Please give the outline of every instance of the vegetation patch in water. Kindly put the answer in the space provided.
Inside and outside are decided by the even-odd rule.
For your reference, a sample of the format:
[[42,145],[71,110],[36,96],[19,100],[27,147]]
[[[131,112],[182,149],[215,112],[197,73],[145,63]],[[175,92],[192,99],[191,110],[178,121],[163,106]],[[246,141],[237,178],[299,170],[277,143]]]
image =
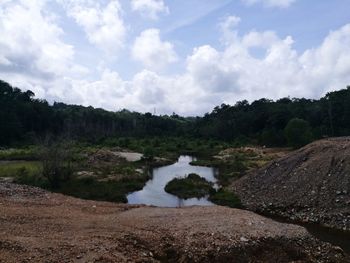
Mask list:
[[213,188],[212,183],[209,182],[205,179],[196,174],[192,173],[185,178],[175,178],[168,183],[165,188],[165,191],[176,196],[183,199],[196,198],[200,198],[210,194],[214,189]]

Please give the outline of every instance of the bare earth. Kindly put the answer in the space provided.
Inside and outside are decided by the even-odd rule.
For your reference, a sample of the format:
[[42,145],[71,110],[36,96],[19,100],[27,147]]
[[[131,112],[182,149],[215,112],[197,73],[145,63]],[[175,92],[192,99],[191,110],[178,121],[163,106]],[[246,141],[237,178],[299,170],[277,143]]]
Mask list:
[[232,190],[239,195],[244,205],[250,210],[282,216],[293,220],[318,223],[346,231],[350,231],[350,137],[326,139],[314,142],[296,151],[292,152],[262,168],[252,172],[233,183]]
[[177,209],[170,209],[125,205],[102,202],[86,201],[44,191],[40,189],[0,182],[0,262],[148,262],[350,262],[349,258],[340,249],[315,240],[302,227],[279,223],[247,211],[218,207],[193,207]]

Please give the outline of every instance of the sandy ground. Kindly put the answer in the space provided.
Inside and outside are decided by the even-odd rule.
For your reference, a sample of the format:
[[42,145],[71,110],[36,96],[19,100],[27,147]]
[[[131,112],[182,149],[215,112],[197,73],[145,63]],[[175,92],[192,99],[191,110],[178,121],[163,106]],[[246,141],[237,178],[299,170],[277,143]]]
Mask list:
[[350,262],[341,250],[315,240],[302,227],[279,223],[247,211],[218,207],[161,208],[124,205],[102,202],[87,201],[56,194],[49,193],[37,188],[0,183],[0,262],[12,263],[23,262]]
[[115,154],[120,157],[124,158],[125,159],[129,162],[135,162],[141,160],[143,156],[144,155],[140,153],[130,152],[112,152]]

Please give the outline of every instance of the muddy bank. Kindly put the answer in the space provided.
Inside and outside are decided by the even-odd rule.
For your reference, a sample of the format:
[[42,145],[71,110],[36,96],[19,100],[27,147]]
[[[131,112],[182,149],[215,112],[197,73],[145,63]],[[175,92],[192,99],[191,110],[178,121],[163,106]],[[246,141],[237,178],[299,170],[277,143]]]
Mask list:
[[317,141],[285,156],[256,171],[250,173],[232,184],[231,189],[240,196],[242,202],[248,209],[266,214],[271,214],[281,216],[295,221],[315,223],[346,231],[350,231],[350,137],[336,138]]
[[257,262],[350,262],[350,260],[340,249],[316,240],[310,236],[304,228],[295,225],[281,224],[251,212],[221,207],[191,207],[178,209],[145,207],[81,200],[57,194],[49,193],[37,188],[0,183],[0,262],[167,262]]

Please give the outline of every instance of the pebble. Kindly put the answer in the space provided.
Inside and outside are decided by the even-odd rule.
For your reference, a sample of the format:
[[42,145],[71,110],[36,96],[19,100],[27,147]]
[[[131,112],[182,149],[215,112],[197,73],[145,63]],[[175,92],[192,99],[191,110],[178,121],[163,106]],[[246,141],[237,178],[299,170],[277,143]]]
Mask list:
[[241,242],[248,242],[250,240],[246,239],[248,238],[242,237],[240,239]]

